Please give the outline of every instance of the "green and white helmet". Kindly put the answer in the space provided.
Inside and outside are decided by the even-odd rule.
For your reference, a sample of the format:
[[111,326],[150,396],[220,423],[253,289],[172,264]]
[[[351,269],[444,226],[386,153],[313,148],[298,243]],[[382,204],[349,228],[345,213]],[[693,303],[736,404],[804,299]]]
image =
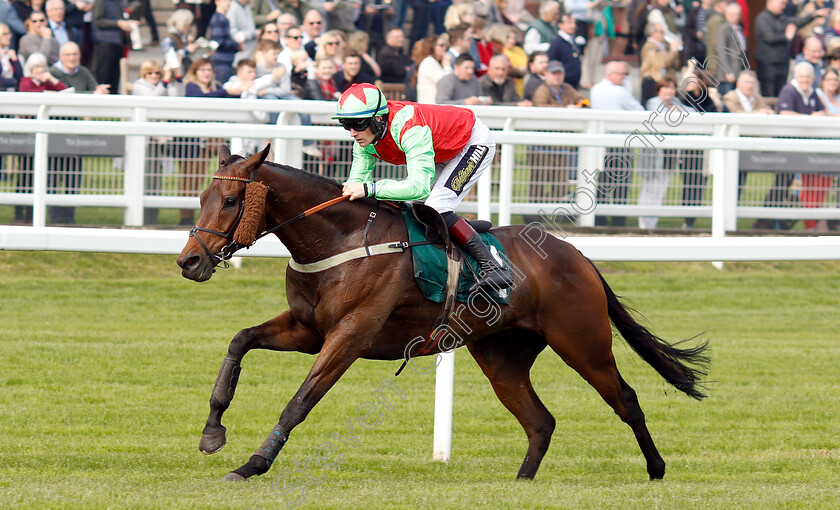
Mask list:
[[339,99],[336,114],[332,119],[350,119],[369,118],[377,116],[387,116],[388,110],[387,100],[384,94],[374,85],[367,83],[354,84],[343,93]]

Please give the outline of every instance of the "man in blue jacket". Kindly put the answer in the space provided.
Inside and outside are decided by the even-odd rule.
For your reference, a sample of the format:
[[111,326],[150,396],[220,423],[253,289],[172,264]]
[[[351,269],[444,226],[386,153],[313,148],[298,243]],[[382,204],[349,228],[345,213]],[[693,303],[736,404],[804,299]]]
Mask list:
[[563,14],[560,20],[558,33],[557,37],[553,40],[548,50],[549,61],[557,60],[563,64],[566,71],[565,82],[577,89],[581,76],[581,64],[582,50],[575,41],[576,21],[570,14]]

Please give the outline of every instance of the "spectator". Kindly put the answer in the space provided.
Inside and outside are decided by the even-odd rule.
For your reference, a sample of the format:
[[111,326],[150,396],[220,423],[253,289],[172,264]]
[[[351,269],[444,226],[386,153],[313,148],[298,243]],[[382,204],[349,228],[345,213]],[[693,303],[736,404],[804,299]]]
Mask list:
[[[704,191],[706,187],[708,170],[704,170],[705,155],[703,150],[684,150],[684,162],[682,172],[682,206],[697,206],[702,205]],[[700,113],[711,112],[716,112],[722,109],[722,103],[718,106],[719,97],[708,74],[697,68],[693,75],[684,79],[682,85],[683,90],[679,92],[684,103]],[[696,219],[692,217],[686,217],[682,229],[692,229]]]
[[[223,86],[229,97],[240,97],[244,99],[256,99],[262,97],[270,87],[275,86],[285,72],[285,68],[279,67],[274,72],[266,75],[261,80],[257,80],[256,68],[256,64],[254,60],[246,57],[238,62],[236,68],[236,72]],[[263,111],[255,111],[251,113],[257,122],[265,123],[268,119],[268,115]],[[272,99],[277,97],[272,94]]]
[[511,25],[495,24],[489,28],[489,36],[494,45],[494,54],[504,54],[508,59],[510,66],[508,73],[514,80],[517,92],[521,96],[524,91],[523,79],[528,72],[528,63],[529,57],[518,44],[516,31]]
[[408,2],[412,6],[413,14],[411,26],[411,31],[409,35],[409,46],[412,47],[418,41],[427,36],[431,20],[432,0],[403,0]]
[[411,59],[404,49],[405,39],[402,29],[398,28],[393,28],[386,36],[385,45],[380,51],[376,59],[381,69],[381,78],[383,83],[405,83],[407,75],[411,69],[412,63]]
[[827,62],[828,60],[828,67],[832,68],[840,72],[840,44],[838,47],[831,49],[828,53]]
[[553,0],[545,0],[540,3],[539,10],[539,17],[535,19],[525,33],[523,47],[526,54],[530,55],[537,51],[543,51],[547,52],[552,42],[556,38],[560,16],[560,7],[559,3]]
[[836,8],[831,11],[828,20],[827,27],[825,30],[823,37],[823,41],[826,47],[830,48],[839,43],[840,43],[840,8]]
[[48,0],[46,3],[46,13],[48,21],[48,26],[52,32],[52,37],[58,41],[59,47],[68,42],[72,41],[78,44],[82,42],[82,37],[81,30],[77,27],[73,27],[68,25],[65,20],[66,9],[64,0]]
[[543,84],[546,71],[549,61],[547,54],[543,51],[535,51],[529,55],[529,73],[524,79],[523,99],[531,100],[534,92],[539,86]]
[[576,29],[576,23],[574,18],[568,14],[563,14],[560,19],[559,31],[554,39],[551,43],[547,52],[549,60],[554,60],[559,61],[563,64],[566,71],[566,82],[576,88],[578,87],[582,73],[581,58],[582,54],[573,34]]
[[360,9],[362,2],[361,0],[325,0],[321,6],[326,13],[328,27],[332,30],[340,30],[346,33],[352,32],[355,28]]
[[[195,41],[192,31],[194,16],[190,10],[184,9],[178,9],[171,14],[167,21],[167,35],[161,40],[161,49],[164,61],[174,72],[176,77],[183,77],[192,64],[192,54],[198,49],[198,45]],[[231,0],[223,0],[229,4]]]
[[[164,152],[165,146],[165,139],[161,137],[151,137],[146,146],[146,164],[144,184],[144,193],[148,195],[160,195],[163,172],[162,160],[166,156]],[[140,76],[132,85],[132,95],[160,97],[167,96],[168,92],[166,84],[171,77],[172,71],[168,70],[169,75],[165,81],[159,64],[154,60],[146,60],[140,66]],[[144,211],[144,225],[153,225],[158,223],[159,215],[159,208],[146,207]]]
[[712,8],[708,15],[706,22],[706,31],[704,35],[704,43],[706,50],[706,57],[704,64],[708,72],[714,76],[717,72],[717,60],[713,57],[719,57],[717,50],[718,34],[720,27],[726,24],[726,20],[724,15],[727,4],[727,0],[714,0]]
[[266,24],[262,27],[257,30],[257,43],[265,39],[274,41],[282,44],[281,39],[280,32],[276,23],[272,22]]
[[[50,69],[51,74],[76,93],[108,94],[111,86],[107,84],[99,84],[90,71],[85,67],[80,65],[81,53],[78,45],[73,42],[68,42],[61,47],[58,61]],[[78,156],[60,156],[48,158],[48,177],[47,186],[49,190],[57,190],[59,180],[63,177],[67,194],[77,194],[82,182],[82,158]],[[75,223],[75,207],[50,206],[48,210],[52,223]]]
[[757,73],[761,86],[762,94],[766,97],[776,97],[784,86],[787,78],[790,56],[790,42],[793,38],[797,28],[805,25],[818,16],[824,16],[828,14],[828,9],[821,9],[804,16],[795,18],[784,15],[787,0],[767,0],[765,10],[761,11],[756,17],[753,24],[756,44],[754,57],[757,64]]
[[120,69],[119,62],[122,57],[127,35],[133,28],[138,26],[139,21],[123,19],[122,14],[121,3],[117,0],[94,0],[93,15],[92,40],[94,44],[94,50],[91,70],[99,83],[109,84],[110,93],[117,93],[120,79]]
[[[204,182],[207,165],[207,158],[218,151],[209,140],[197,138],[177,137],[173,141],[173,158],[179,161],[181,176],[181,192],[183,196],[197,196]],[[185,88],[185,96],[190,97],[223,98],[230,97],[226,91],[216,79],[213,65],[207,57],[194,60],[184,78]],[[194,209],[181,209],[179,225],[193,225]]]
[[640,73],[642,78],[641,87],[641,102],[646,104],[649,99],[657,95],[657,91],[660,87],[659,83],[666,74],[672,74],[678,71],[680,63],[680,51],[677,43],[673,42],[669,44],[666,42],[664,28],[658,24],[649,24],[644,28],[648,37],[641,50],[640,65]]
[[28,19],[34,11],[45,15],[45,0],[16,0],[10,3],[17,13],[19,19],[24,21]]
[[231,4],[232,0],[215,0],[216,9],[209,22],[208,26],[210,39],[218,44],[217,47],[210,57],[211,62],[215,69],[219,82],[226,82],[233,73],[233,64],[236,53],[245,46],[233,40],[230,28],[230,23],[226,16]]
[[736,113],[755,113],[770,114],[775,113],[767,105],[764,99],[757,89],[758,84],[755,72],[751,70],[744,70],[739,73],[736,83],[736,88],[723,96],[723,102],[729,112]]
[[79,46],[75,43],[69,42],[61,47],[59,54],[59,61],[54,64],[50,70],[51,74],[63,83],[68,87],[72,87],[76,93],[109,94],[110,84],[99,84],[90,70],[80,64],[81,56],[81,52]]
[[24,78],[21,79],[19,89],[22,92],[56,92],[68,88],[62,83],[49,73],[46,57],[40,53],[33,53],[26,62],[23,69]]
[[435,104],[438,83],[445,73],[448,62],[444,62],[448,57],[448,34],[444,33],[437,37],[430,37],[416,44],[413,57],[417,70],[413,79],[413,85],[417,91],[417,103]]
[[472,4],[475,15],[485,21],[489,27],[495,24],[502,24],[513,25],[506,17],[499,6],[499,3],[507,0],[475,0]]
[[531,101],[523,101],[517,92],[513,80],[508,76],[509,62],[506,56],[502,55],[495,55],[490,60],[487,73],[479,79],[482,91],[482,95],[490,97],[492,104],[514,104],[517,106],[532,106]]
[[800,62],[808,62],[814,67],[814,86],[819,88],[823,72],[823,65],[824,49],[821,41],[817,36],[812,36],[805,39],[801,53],[797,55],[794,61],[794,65]]
[[0,0],[0,22],[6,25],[12,34],[12,40],[10,43],[10,48],[14,50],[17,46],[17,41],[20,36],[24,35],[27,31],[25,26],[14,7],[6,0]]
[[[142,10],[142,14],[149,28],[151,39],[149,46],[158,46],[160,43],[160,39],[157,24],[154,13],[152,4],[152,0],[140,0],[140,9]],[[80,43],[82,42],[81,37],[81,28],[79,31],[80,35],[80,39],[74,42]],[[83,5],[85,3],[78,2]]]
[[444,27],[448,32],[457,26],[464,24],[471,27],[476,17],[474,8],[472,2],[451,4],[446,11],[444,21]]
[[[605,65],[605,77],[590,89],[590,100],[592,109],[621,110],[644,110],[643,106],[634,98],[624,85],[624,81],[629,73],[623,62],[611,61]],[[629,169],[623,166],[625,149],[608,149],[605,160],[604,170],[601,175],[596,198],[599,203],[611,197],[616,204],[626,204],[629,179]],[[627,219],[621,215],[610,220],[612,226],[624,226]],[[603,226],[607,225],[608,217],[598,216],[595,221],[596,225]]]
[[[647,168],[640,169],[641,183],[638,202],[639,206],[651,206],[658,207],[662,205],[675,169],[680,151],[672,149],[655,149],[655,157],[645,157],[640,159],[640,165]],[[656,95],[647,101],[646,106],[647,111],[659,111],[663,116],[676,109],[680,116],[688,113],[676,97],[677,82],[670,76],[666,75],[661,79],[657,85]],[[654,216],[639,216],[639,228],[652,230],[656,228],[659,218]]]
[[817,89],[817,93],[826,110],[826,114],[832,116],[836,116],[840,115],[840,80],[838,77],[840,74],[836,69],[830,67],[825,70],[821,87]]
[[22,37],[19,43],[19,54],[25,62],[33,53],[39,53],[47,58],[48,65],[55,63],[58,59],[59,50],[60,46],[57,40],[52,36],[52,32],[47,23],[47,19],[44,13],[34,10],[26,21],[27,34]]
[[585,99],[579,92],[564,81],[565,70],[562,63],[558,61],[550,61],[546,67],[546,71],[543,82],[534,92],[532,101],[533,106],[544,107],[569,107],[571,108],[580,107],[585,104]]
[[311,63],[311,60],[305,50],[300,49],[292,51],[289,56],[291,81],[293,94],[302,99],[311,99],[307,96],[307,92],[309,83],[310,67],[312,68],[312,74],[314,77],[314,67]]
[[345,47],[345,37],[344,33],[338,30],[330,30],[317,40],[317,48],[314,57],[316,61],[326,58],[332,59],[338,70],[342,68],[342,58]]
[[4,91],[11,92],[17,90],[18,84],[23,76],[23,70],[15,50],[11,48],[11,42],[13,34],[9,26],[4,23],[0,23],[0,91]]
[[473,105],[490,103],[490,98],[482,95],[481,86],[475,75],[475,60],[467,53],[463,53],[456,58],[453,65],[453,72],[442,77],[438,83],[436,97],[436,104],[458,104]]
[[316,100],[337,101],[341,94],[337,89],[333,76],[336,71],[336,67],[332,59],[325,58],[315,63],[315,79],[308,82],[309,86],[307,93],[307,98]]
[[[369,51],[378,54],[379,50],[385,45],[385,33],[393,26],[392,22],[395,12],[393,3],[383,3],[382,0],[364,0],[361,12],[356,24],[357,29],[368,34],[369,38]],[[406,1],[397,2],[398,5],[405,5]],[[396,26],[402,26],[402,23],[397,23]]]
[[706,48],[704,40],[705,36],[708,17],[713,13],[713,0],[701,0],[700,5],[692,9],[687,15],[683,38],[685,47],[685,60],[689,62],[692,58],[701,64],[705,61],[706,55]]
[[312,8],[307,0],[275,0],[282,13],[288,13],[293,15],[295,19],[295,24],[297,24],[297,20],[304,21],[307,14]]
[[[528,161],[531,172],[531,180],[529,186],[529,195],[532,200],[541,201],[545,199],[553,202],[565,200],[569,190],[569,170],[576,161],[576,150],[562,147],[528,146]],[[547,63],[543,82],[534,90],[532,102],[534,106],[545,107],[578,107],[584,103],[584,98],[572,87],[564,81],[564,67],[558,60]]]
[[[830,66],[825,69],[823,77],[821,88],[817,89],[817,92],[826,109],[826,114],[830,116],[840,116],[840,72],[834,67]],[[840,221],[836,220],[829,220],[824,227],[836,231],[840,226]],[[840,201],[840,197],[835,196],[835,206]],[[830,176],[829,179],[833,180],[837,176]],[[817,222],[817,228],[821,227],[820,222]]]
[[[458,25],[448,31],[449,41],[450,45],[448,49],[449,59],[450,65],[454,64],[455,60],[462,54],[469,54],[472,45],[473,33],[471,26],[465,25]],[[473,55],[473,62],[475,62],[476,57]]]
[[361,71],[378,79],[382,76],[382,70],[380,66],[374,58],[368,53],[370,39],[369,35],[364,31],[358,30],[349,34],[347,42],[347,48],[357,52],[362,57],[362,62]]
[[277,6],[274,0],[251,0],[250,5],[254,22],[257,28],[262,28],[269,23],[276,22],[282,12]]
[[581,88],[590,89],[601,69],[601,64],[606,50],[609,46],[609,41],[616,38],[615,24],[613,20],[612,11],[609,7],[607,0],[594,0],[590,4],[589,18],[591,22],[592,37],[589,37],[583,50],[581,80],[580,84]]
[[[646,22],[662,25],[665,31],[665,40],[669,45],[675,41],[682,51],[683,43],[679,30],[678,13],[671,7],[671,0],[654,0],[651,5],[651,9],[648,12]],[[727,0],[716,0],[714,1],[721,2]],[[682,10],[682,5],[678,7]]]
[[352,50],[347,50],[345,54],[342,65],[342,69],[336,72],[333,77],[338,91],[342,93],[352,85],[358,83],[373,83],[375,77],[361,71],[361,56],[356,52]]
[[[293,26],[298,26],[298,22],[296,17],[290,13],[281,13],[278,17],[274,24],[278,31],[278,42],[283,43],[283,36],[285,36],[287,30]],[[263,26],[264,30],[270,23],[268,23]]]
[[[815,76],[813,66],[808,62],[800,62],[794,66],[793,80],[780,90],[777,106],[779,113],[785,115],[826,115],[825,108],[814,87]],[[820,207],[824,201],[826,190],[832,180],[828,177],[817,174],[802,174],[802,192],[799,199],[804,207]],[[783,201],[787,199],[788,190],[794,178],[794,174],[785,174],[777,173],[773,189],[769,192],[764,206],[777,206]],[[805,230],[815,230],[816,220],[805,220]]]
[[314,9],[311,9],[306,12],[302,25],[303,33],[303,42],[304,48],[309,54],[311,59],[315,59],[315,53],[317,44],[316,41],[320,38],[323,33],[324,26],[323,17],[320,12]]
[[476,18],[472,25],[473,39],[470,52],[475,59],[476,63],[476,77],[482,77],[487,71],[490,59],[494,54],[493,46],[488,37],[486,31],[487,23],[481,18]]
[[564,0],[564,7],[565,12],[572,16],[576,24],[576,29],[574,33],[575,38],[579,37],[583,39],[578,45],[582,48],[586,47],[591,21],[589,16],[590,14],[591,4],[590,0]]
[[242,45],[242,49],[234,55],[234,63],[243,58],[250,58],[253,53],[256,46],[256,26],[253,18],[253,14],[248,4],[250,0],[231,0],[230,6],[225,15],[230,23],[231,36],[233,40]]
[[[726,5],[724,13],[725,22],[718,30],[716,49],[715,53],[720,60],[715,77],[719,83],[717,87],[720,94],[724,95],[734,89],[737,74],[742,68],[749,67],[749,63],[746,59],[747,49],[747,42],[741,26],[742,18],[741,6],[734,2]],[[745,56],[742,61],[741,55]]]
[[[302,41],[303,37],[301,29],[296,26],[288,28],[283,38],[285,42],[283,49],[278,57],[278,63],[291,70],[305,71],[308,77],[314,77],[315,69],[314,63],[302,47]],[[306,55],[306,60],[298,58],[298,65],[293,64],[292,55],[298,51],[303,51]]]
[[[66,86],[52,76],[48,71],[46,57],[39,53],[33,53],[23,67],[23,77],[20,81],[19,90],[23,92],[55,92],[66,89]],[[26,193],[32,191],[33,181],[33,159],[31,155],[19,156],[19,172],[15,193]],[[32,207],[16,205],[15,209],[14,224],[30,224],[32,220]],[[50,219],[57,223],[54,214],[52,206],[50,212]]]

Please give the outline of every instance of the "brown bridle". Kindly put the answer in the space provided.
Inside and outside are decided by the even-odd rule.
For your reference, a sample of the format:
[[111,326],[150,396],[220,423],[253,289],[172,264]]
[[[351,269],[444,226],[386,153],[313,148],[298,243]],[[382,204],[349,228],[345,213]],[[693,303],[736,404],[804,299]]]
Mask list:
[[[189,230],[189,236],[195,238],[204,249],[210,259],[214,261],[215,265],[221,263],[224,269],[229,267],[227,261],[239,250],[251,246],[242,244],[232,239],[241,221],[245,208],[244,198],[237,217],[227,232],[225,232],[194,226]],[[329,200],[308,209],[300,213],[278,225],[257,235],[254,241],[271,234],[296,221],[301,220],[317,212],[348,199],[349,196],[344,195]],[[205,232],[222,237],[228,241],[216,254],[211,253],[207,246],[198,235],[198,232]],[[212,179],[244,182],[247,185],[254,182],[255,169],[248,178],[213,174]],[[267,188],[277,200],[277,196],[271,188]]]

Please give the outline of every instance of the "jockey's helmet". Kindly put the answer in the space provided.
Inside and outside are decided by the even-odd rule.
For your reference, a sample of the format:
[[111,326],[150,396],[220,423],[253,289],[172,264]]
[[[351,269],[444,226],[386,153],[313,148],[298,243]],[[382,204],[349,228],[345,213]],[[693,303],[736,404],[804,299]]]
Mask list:
[[338,120],[346,130],[354,129],[360,132],[370,126],[374,134],[381,136],[385,129],[385,122],[377,122],[374,117],[383,116],[387,118],[388,111],[387,99],[377,86],[367,83],[354,84],[343,93],[339,99],[336,114],[333,118]]

